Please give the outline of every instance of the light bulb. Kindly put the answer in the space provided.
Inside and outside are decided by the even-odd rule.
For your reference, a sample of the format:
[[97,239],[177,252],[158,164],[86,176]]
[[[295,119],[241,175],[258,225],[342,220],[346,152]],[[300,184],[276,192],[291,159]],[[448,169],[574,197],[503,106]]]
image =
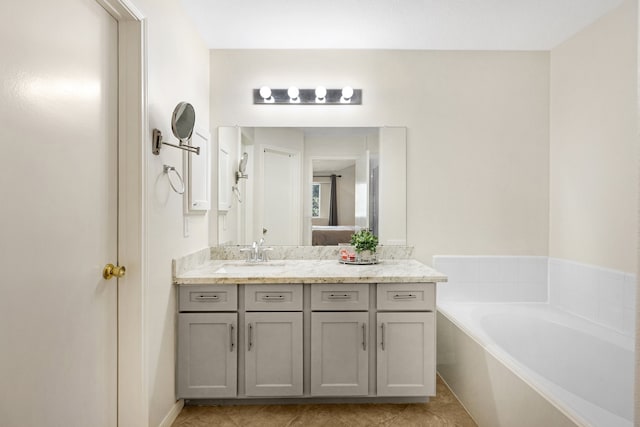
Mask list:
[[353,88],[349,86],[345,86],[342,90],[342,98],[347,101],[351,99],[354,93],[354,92]]
[[298,99],[299,93],[299,89],[296,87],[294,86],[290,86],[287,92],[289,97],[291,101],[295,101]]
[[323,86],[319,86],[315,89],[316,101],[324,101],[325,98],[327,94],[327,89]]
[[262,86],[259,91],[261,97],[265,100],[269,99],[271,96],[271,89],[267,86]]

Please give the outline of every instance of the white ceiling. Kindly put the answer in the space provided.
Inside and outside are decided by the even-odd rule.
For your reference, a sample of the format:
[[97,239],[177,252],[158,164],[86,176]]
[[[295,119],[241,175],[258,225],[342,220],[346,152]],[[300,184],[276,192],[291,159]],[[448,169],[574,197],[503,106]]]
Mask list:
[[615,7],[624,0],[180,0],[209,47],[213,49],[417,49],[450,50],[550,50]]

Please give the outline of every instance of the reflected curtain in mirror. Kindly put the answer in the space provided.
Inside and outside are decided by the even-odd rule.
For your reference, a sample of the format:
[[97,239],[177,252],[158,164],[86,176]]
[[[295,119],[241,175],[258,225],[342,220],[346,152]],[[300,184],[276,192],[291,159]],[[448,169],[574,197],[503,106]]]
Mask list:
[[338,220],[337,192],[337,177],[334,173],[330,176],[331,182],[331,186],[329,214],[329,221],[328,226],[335,226],[339,225]]

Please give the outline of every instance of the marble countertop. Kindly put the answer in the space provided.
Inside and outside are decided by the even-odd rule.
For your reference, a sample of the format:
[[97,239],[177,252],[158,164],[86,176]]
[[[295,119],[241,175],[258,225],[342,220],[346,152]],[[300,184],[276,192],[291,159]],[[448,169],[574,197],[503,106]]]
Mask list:
[[379,264],[371,265],[348,265],[342,264],[336,260],[277,260],[252,264],[245,261],[225,260],[211,260],[177,274],[173,283],[183,285],[210,284],[261,284],[284,283],[420,283],[443,282],[447,281],[447,276],[418,261],[410,259],[383,259]]

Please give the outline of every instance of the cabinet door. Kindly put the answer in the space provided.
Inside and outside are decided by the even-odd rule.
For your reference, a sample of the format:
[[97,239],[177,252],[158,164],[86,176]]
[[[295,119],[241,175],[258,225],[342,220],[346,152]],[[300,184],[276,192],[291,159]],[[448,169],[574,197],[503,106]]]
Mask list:
[[245,329],[246,343],[245,364],[246,396],[298,396],[303,394],[303,314],[299,312],[273,312],[269,313],[257,312],[246,312],[245,317]]
[[377,396],[435,396],[435,322],[434,313],[430,312],[423,313],[377,313]]
[[325,312],[319,313],[313,312],[311,322],[311,394],[318,396],[352,396],[368,394],[368,312]]
[[178,318],[178,352],[177,375],[177,398],[199,398],[234,397],[237,393],[237,313],[179,313]]

